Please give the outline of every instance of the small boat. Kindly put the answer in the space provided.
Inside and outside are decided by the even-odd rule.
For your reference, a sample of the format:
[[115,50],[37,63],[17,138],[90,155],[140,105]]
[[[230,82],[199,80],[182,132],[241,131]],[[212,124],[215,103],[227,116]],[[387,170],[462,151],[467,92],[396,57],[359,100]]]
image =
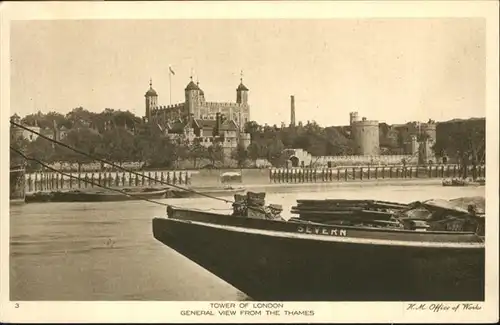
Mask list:
[[22,166],[11,166],[10,171],[10,194],[9,201],[10,205],[16,205],[25,203],[25,168]]
[[445,179],[442,181],[442,185],[445,186],[455,187],[472,186],[485,186],[485,179],[483,178],[479,178],[475,180],[471,179]]
[[189,190],[179,190],[171,189],[166,192],[166,197],[171,198],[192,198],[203,197],[209,195],[213,197],[231,196],[235,194],[242,193],[246,191],[245,187],[223,186],[225,187],[201,188],[191,191]]
[[[457,230],[451,231],[429,231],[429,225],[425,220],[428,216],[419,218],[409,217],[397,229],[386,213],[376,217],[370,214],[365,223],[356,220],[358,226],[311,221],[301,218],[292,218],[287,221],[275,218],[256,218],[186,209],[167,207],[167,218],[154,218],[152,226],[155,238],[256,300],[302,301],[484,301],[484,237],[472,231]],[[360,205],[365,210],[369,205],[394,209],[393,216],[405,214],[408,209],[422,208],[383,202],[343,202],[343,207]],[[301,202],[323,205],[336,205],[341,200],[318,200],[314,202]],[[339,220],[338,214],[327,214],[325,220]],[[379,218],[388,223],[370,223]],[[450,211],[446,208],[435,207],[440,211]]]

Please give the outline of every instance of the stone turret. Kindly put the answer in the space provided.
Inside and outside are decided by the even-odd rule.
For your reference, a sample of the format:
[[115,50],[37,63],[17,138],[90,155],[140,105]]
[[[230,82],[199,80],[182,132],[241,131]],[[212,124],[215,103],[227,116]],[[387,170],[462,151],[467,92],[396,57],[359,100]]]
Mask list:
[[200,95],[200,89],[197,84],[194,83],[191,76],[191,80],[188,84],[185,89],[185,103],[188,108],[188,114],[194,114],[195,119],[196,118],[200,118],[200,113],[198,110]]
[[237,95],[236,102],[240,104],[247,104],[248,102],[248,93],[249,89],[244,85],[241,77],[240,82],[240,83],[237,89],[236,88]]
[[150,87],[148,90],[145,94],[145,116],[149,122],[151,119],[152,111],[157,108],[158,104],[158,95],[156,91],[152,88],[152,81],[150,78]]

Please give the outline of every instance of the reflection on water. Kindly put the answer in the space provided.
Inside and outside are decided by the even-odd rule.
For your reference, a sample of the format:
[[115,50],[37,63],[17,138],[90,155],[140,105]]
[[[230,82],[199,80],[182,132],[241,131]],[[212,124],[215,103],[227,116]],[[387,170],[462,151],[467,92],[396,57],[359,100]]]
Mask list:
[[[10,225],[11,237],[10,254],[10,289],[11,300],[245,300],[249,298],[231,286],[154,239],[152,235],[151,217],[164,215],[165,207],[142,201],[125,202],[81,203],[46,203],[11,206]],[[265,201],[284,205],[285,219],[291,216],[288,212],[297,199],[349,198],[390,200],[404,202],[434,198],[448,199],[463,196],[484,195],[484,187],[467,187],[459,188],[435,186],[342,186],[328,191],[283,193],[268,193]],[[206,198],[191,199],[165,199],[160,201],[175,205],[224,212],[230,212],[230,204]]]

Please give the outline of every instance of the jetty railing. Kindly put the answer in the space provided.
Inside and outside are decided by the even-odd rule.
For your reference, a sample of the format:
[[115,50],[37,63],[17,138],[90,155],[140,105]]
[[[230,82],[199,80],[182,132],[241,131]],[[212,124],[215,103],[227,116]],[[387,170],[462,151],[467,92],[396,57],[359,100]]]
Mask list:
[[[271,183],[310,183],[329,182],[352,181],[357,180],[361,181],[368,180],[398,179],[449,178],[460,177],[461,173],[459,166],[455,165],[435,165],[431,166],[388,166],[366,167],[347,167],[325,168],[278,168],[270,169],[269,174],[269,179]],[[472,176],[474,172],[477,177],[485,177],[486,171],[485,166],[476,166],[475,172],[472,166],[468,166],[468,175]]]
[[191,182],[191,175],[186,171],[157,171],[153,172],[142,172],[142,177],[133,173],[107,172],[95,172],[67,173],[71,175],[79,177],[81,179],[76,179],[52,172],[38,172],[26,175],[25,182],[25,186],[26,192],[54,191],[91,188],[97,186],[90,183],[98,184],[104,186],[117,188],[157,186],[167,187],[169,186],[161,183],[164,182],[175,185],[189,185]]

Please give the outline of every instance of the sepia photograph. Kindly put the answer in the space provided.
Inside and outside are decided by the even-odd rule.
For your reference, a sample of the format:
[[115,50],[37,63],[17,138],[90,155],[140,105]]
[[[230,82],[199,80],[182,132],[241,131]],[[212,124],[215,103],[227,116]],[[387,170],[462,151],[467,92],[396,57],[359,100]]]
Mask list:
[[[490,55],[498,52],[498,12],[488,19],[467,9],[474,8],[484,14],[499,8],[496,2],[462,1],[463,15],[438,9],[438,14],[411,16],[410,5],[425,9],[426,2],[395,6],[405,14],[388,14],[387,7],[372,16],[354,14],[371,5],[360,3],[345,16],[325,15],[326,8],[341,8],[339,3],[326,2],[240,3],[235,2],[161,3],[79,3],[84,10],[77,14],[77,4],[40,4],[39,18],[19,3],[2,11],[2,48],[2,101],[2,173],[10,172],[9,185],[2,189],[2,301],[9,321],[25,319],[28,310],[48,321],[62,320],[30,304],[101,303],[94,315],[103,315],[106,302],[128,310],[129,322],[144,321],[120,303],[148,302],[161,310],[172,304],[172,317],[160,313],[153,321],[241,321],[335,321],[336,304],[380,303],[402,320],[418,319],[419,315],[471,319],[498,319],[498,250],[498,194],[498,61]],[[80,315],[65,319],[91,321],[80,306]],[[349,320],[357,320],[353,306]],[[274,8],[274,15],[264,13]]]

